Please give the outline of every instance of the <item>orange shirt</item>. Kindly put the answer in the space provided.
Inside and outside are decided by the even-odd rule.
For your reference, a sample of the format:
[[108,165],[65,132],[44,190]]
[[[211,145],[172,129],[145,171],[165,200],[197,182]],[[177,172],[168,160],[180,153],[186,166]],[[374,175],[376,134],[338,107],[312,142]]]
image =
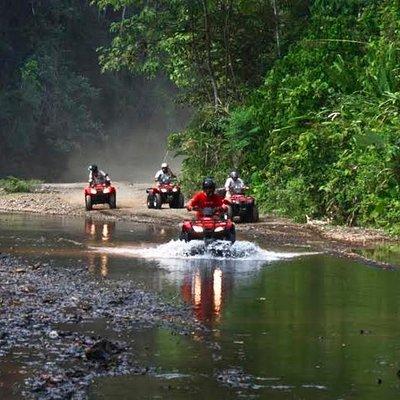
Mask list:
[[[209,196],[207,196],[205,192],[202,191],[195,194],[192,198],[187,204],[187,207],[192,208],[196,207],[201,209],[208,208],[219,208],[223,207],[224,203],[223,201],[224,199],[220,196],[214,193],[213,195]],[[197,213],[198,218],[202,216],[202,211],[201,210],[197,211]]]

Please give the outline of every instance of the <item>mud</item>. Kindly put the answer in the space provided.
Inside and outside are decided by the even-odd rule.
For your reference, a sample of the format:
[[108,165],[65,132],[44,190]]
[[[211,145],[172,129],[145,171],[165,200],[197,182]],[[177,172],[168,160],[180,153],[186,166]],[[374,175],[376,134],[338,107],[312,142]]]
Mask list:
[[21,369],[28,372],[29,377],[20,391],[21,397],[31,399],[85,399],[88,387],[96,377],[129,374],[148,374],[154,371],[153,366],[141,365],[135,360],[135,350],[123,341],[80,333],[75,328],[78,324],[101,319],[113,333],[134,332],[144,328],[159,326],[167,327],[173,334],[190,335],[195,334],[200,337],[207,330],[194,320],[189,308],[168,304],[155,295],[135,287],[133,282],[120,282],[97,279],[82,265],[71,268],[60,269],[46,263],[31,264],[25,260],[2,254],[0,260],[0,358],[16,351],[20,352]]

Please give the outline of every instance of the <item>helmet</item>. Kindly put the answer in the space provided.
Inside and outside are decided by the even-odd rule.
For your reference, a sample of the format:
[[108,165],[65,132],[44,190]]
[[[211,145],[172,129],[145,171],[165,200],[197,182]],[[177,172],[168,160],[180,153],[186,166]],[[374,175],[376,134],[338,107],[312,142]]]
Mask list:
[[161,169],[168,168],[168,164],[164,162],[161,164],[161,168],[163,168]]
[[88,169],[89,171],[96,172],[98,171],[98,169],[97,165],[93,164],[89,166]]
[[208,177],[204,179],[202,185],[203,190],[205,190],[210,189],[215,190],[216,185],[215,184],[212,178],[210,178]]
[[239,175],[237,171],[232,171],[229,175],[235,182],[239,177]]

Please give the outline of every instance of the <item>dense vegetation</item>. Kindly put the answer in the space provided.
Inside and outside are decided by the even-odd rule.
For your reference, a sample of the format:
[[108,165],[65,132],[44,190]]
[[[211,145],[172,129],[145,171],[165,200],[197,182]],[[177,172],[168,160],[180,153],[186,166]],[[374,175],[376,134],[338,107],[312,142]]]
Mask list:
[[221,180],[232,167],[238,168],[252,185],[255,194],[264,208],[302,220],[307,217],[327,217],[341,223],[381,226],[396,232],[397,219],[400,215],[400,139],[399,134],[400,76],[399,72],[400,30],[400,7],[397,0],[305,1],[182,0],[160,1],[97,0],[99,7],[111,6],[124,11],[124,20],[113,25],[114,38],[110,47],[102,51],[101,60],[104,70],[126,67],[132,71],[151,74],[162,68],[181,89],[185,100],[196,107],[197,113],[187,130],[171,135],[170,146],[184,156],[183,179],[187,189],[197,186],[202,176],[211,174]]
[[115,143],[133,141],[134,127],[142,126],[144,121],[155,120],[163,122],[167,120],[166,113],[172,113],[169,104],[169,89],[172,85],[159,78],[149,85],[143,77],[133,76],[127,72],[102,74],[99,66],[97,48],[110,42],[109,25],[121,15],[108,10],[101,12],[87,0],[1,0],[0,8],[0,177],[11,175],[49,179],[69,179],[68,161],[73,155],[78,161],[77,170],[86,178],[86,164],[94,160],[100,163],[101,147],[112,150]]
[[36,180],[25,180],[10,176],[6,178],[0,180],[0,188],[7,193],[11,193],[30,192],[34,191],[41,182],[42,181]]

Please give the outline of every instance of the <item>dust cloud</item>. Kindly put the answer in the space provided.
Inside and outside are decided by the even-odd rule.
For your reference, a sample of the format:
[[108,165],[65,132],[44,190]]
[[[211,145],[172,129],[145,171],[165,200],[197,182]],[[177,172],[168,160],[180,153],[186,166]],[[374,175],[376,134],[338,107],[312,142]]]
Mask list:
[[91,164],[97,164],[99,168],[108,173],[112,180],[134,182],[150,182],[162,162],[168,162],[173,172],[179,173],[181,158],[175,158],[173,153],[167,150],[167,138],[170,133],[180,131],[186,127],[192,111],[177,103],[177,90],[165,79],[159,78],[154,81],[144,80],[132,87],[132,97],[125,101],[121,108],[110,113],[110,119],[105,121],[103,129],[104,137],[95,142],[88,145],[80,152],[70,156],[66,168],[66,172],[61,179],[65,181],[86,181],[88,174],[87,167]]

